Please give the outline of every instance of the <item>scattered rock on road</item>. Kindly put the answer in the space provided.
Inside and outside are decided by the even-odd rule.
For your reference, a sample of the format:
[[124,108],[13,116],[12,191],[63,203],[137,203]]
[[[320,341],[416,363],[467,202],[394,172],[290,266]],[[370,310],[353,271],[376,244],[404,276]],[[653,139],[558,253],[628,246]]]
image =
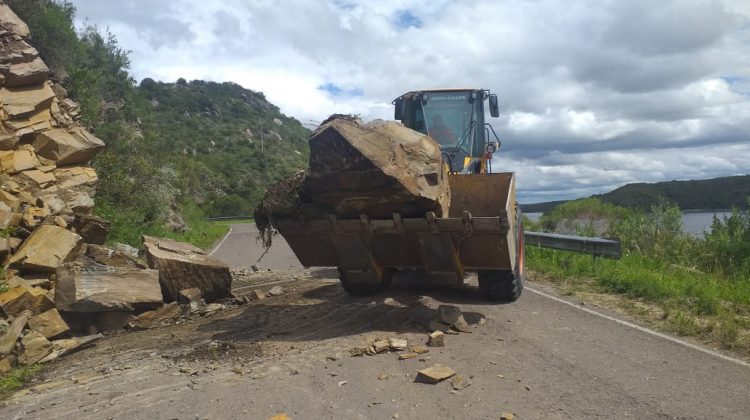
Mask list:
[[410,351],[414,353],[421,354],[428,353],[429,351],[430,350],[426,348],[421,346],[412,346],[410,350]]
[[419,382],[432,384],[440,382],[446,379],[450,378],[457,373],[450,368],[441,364],[436,364],[429,367],[418,371],[415,381]]
[[408,346],[408,342],[406,339],[394,338],[389,338],[388,341],[389,345],[389,349],[393,351],[399,351],[406,350],[407,346]]
[[285,293],[282,287],[278,286],[274,286],[274,287],[270,289],[267,293],[268,295],[273,296],[279,296]]
[[428,339],[427,346],[434,347],[442,347],[445,345],[444,342],[444,333],[441,331],[437,330],[435,331],[434,331],[428,335]]
[[465,376],[461,374],[456,374],[451,380],[451,385],[454,391],[455,390],[460,390],[465,388],[471,385],[471,378]]

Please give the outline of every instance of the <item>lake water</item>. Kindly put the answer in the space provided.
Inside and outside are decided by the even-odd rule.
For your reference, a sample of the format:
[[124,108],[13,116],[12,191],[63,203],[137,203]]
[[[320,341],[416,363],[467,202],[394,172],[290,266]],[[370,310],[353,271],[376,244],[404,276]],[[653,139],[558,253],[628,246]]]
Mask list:
[[[702,236],[705,231],[710,229],[714,214],[716,214],[719,218],[730,215],[730,212],[719,212],[715,213],[711,212],[698,212],[694,213],[683,213],[682,219],[683,223],[683,232],[697,236]],[[541,217],[543,213],[523,213],[532,220],[536,221]]]

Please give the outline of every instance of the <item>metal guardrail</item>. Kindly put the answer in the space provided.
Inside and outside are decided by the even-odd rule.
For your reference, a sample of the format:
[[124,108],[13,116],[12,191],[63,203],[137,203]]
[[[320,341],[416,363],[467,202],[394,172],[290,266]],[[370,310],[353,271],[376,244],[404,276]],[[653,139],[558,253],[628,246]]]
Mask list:
[[525,246],[533,245],[541,247],[583,253],[615,259],[621,258],[621,245],[620,240],[577,236],[537,232],[524,232]]
[[224,216],[220,217],[208,217],[204,219],[209,221],[216,220],[248,220],[253,219],[253,216]]

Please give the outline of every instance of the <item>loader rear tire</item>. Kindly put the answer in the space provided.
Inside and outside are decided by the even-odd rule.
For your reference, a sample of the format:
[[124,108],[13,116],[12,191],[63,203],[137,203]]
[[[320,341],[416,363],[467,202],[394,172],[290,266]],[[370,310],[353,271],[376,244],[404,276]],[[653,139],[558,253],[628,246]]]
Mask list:
[[515,302],[520,296],[523,289],[525,273],[525,257],[524,234],[523,225],[521,221],[521,214],[519,210],[517,213],[517,228],[518,236],[516,242],[516,259],[515,270],[482,270],[478,271],[478,275],[479,289],[485,299],[500,302]]
[[380,284],[358,283],[351,283],[347,278],[345,271],[339,268],[339,278],[342,286],[347,293],[352,296],[365,296],[372,295],[384,292],[390,288],[393,276],[395,273],[395,269],[389,268],[384,269],[383,278]]

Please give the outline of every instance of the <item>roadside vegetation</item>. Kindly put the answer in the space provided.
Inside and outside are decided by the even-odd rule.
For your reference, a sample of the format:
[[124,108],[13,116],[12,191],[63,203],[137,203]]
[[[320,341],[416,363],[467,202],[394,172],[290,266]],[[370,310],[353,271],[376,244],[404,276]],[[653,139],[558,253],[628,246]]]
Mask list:
[[28,381],[42,370],[42,365],[36,364],[33,365],[25,366],[13,369],[6,374],[0,376],[0,399],[6,396],[12,392],[19,389]]
[[662,200],[647,212],[621,207],[592,198],[562,204],[536,222],[526,219],[526,230],[540,230],[590,236],[618,237],[622,242],[623,256],[619,261],[532,247],[527,248],[528,266],[546,280],[558,285],[564,293],[581,295],[592,292],[615,294],[628,298],[619,305],[629,312],[654,322],[657,326],[682,335],[698,336],[705,340],[750,354],[750,212],[736,209],[728,217],[716,218],[703,238],[682,233],[681,211],[675,204]]
[[[268,185],[305,168],[309,151],[306,140],[309,132],[299,121],[282,114],[278,108],[267,101],[263,93],[245,89],[237,84],[178,79],[170,84],[147,79],[137,82],[129,73],[130,61],[129,52],[121,48],[113,35],[94,26],[87,26],[79,30],[74,27],[75,8],[70,2],[62,0],[6,0],[12,9],[29,25],[32,35],[30,40],[52,71],[52,79],[60,83],[80,106],[82,124],[105,142],[108,147],[91,162],[100,178],[94,212],[114,223],[110,241],[140,246],[140,234],[167,236],[205,246],[222,235],[217,226],[203,220],[207,216],[247,216],[262,197]],[[182,219],[182,226],[171,222]]]

